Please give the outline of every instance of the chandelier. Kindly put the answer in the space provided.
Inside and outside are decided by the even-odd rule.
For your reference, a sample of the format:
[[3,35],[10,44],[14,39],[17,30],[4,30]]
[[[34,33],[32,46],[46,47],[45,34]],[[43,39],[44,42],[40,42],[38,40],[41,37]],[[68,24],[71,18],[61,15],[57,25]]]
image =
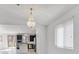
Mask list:
[[32,14],[32,8],[30,8],[30,15],[27,22],[27,26],[30,28],[35,28],[35,21]]

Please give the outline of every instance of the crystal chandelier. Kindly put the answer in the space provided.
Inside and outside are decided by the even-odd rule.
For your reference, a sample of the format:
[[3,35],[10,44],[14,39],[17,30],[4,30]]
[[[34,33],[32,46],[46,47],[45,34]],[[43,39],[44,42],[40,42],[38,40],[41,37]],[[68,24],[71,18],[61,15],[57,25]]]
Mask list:
[[30,15],[27,22],[27,26],[30,28],[35,28],[35,21],[32,14],[32,8],[30,8]]

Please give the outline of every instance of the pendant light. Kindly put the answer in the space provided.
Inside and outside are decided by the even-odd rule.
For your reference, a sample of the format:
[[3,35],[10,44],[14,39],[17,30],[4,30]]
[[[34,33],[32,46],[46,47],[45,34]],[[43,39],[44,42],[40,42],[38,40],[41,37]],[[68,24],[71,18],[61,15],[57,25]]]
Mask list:
[[30,28],[35,28],[35,21],[32,14],[32,8],[30,8],[30,15],[27,22],[27,26]]

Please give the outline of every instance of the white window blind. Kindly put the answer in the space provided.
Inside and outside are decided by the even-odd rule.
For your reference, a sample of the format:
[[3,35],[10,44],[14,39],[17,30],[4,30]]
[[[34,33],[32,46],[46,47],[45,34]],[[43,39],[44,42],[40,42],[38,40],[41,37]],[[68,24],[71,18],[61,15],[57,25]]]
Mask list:
[[56,42],[58,47],[62,47],[63,49],[63,45],[64,33],[64,29],[62,25],[61,25],[57,27],[56,32],[56,40],[57,38]]
[[7,37],[6,35],[0,35],[0,50],[3,49],[8,48],[8,44]]
[[55,31],[55,42],[57,46],[58,47],[62,48],[73,49],[73,21],[68,21],[62,24],[57,25]]
[[2,36],[0,36],[0,49],[2,49],[3,41],[2,40]]

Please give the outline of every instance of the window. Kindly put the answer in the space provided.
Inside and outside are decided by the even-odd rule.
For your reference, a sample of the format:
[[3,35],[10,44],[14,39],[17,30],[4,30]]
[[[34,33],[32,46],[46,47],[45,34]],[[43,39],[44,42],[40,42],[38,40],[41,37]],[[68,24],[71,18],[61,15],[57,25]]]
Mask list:
[[68,21],[62,24],[57,25],[55,31],[55,42],[56,46],[62,48],[73,49],[73,21]]
[[3,39],[2,41],[2,36],[0,34],[0,49],[2,49],[2,43]]
[[8,43],[7,39],[7,35],[3,34],[1,34],[0,37],[0,50],[8,48],[8,44],[7,41]]

